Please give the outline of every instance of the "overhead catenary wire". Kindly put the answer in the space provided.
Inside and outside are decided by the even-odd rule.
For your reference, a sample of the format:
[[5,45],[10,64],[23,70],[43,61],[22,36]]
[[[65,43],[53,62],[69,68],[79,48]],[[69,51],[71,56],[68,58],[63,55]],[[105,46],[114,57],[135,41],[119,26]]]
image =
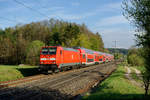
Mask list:
[[[50,18],[46,15],[35,9],[31,7],[26,4],[24,4],[24,3],[17,0],[12,0],[15,2],[18,4],[19,4],[25,7],[26,8],[27,8],[41,15],[42,16],[49,18],[48,19]],[[8,18],[6,17],[0,16],[0,19],[2,19],[12,23],[13,21],[13,23],[16,22],[14,23],[18,22],[19,24],[19,22],[13,19]],[[61,18],[60,17],[60,19],[61,19]],[[2,24],[2,23],[1,22],[1,24]]]
[[12,1],[17,2],[15,3],[19,4],[25,7],[26,8],[27,8],[37,13],[42,16],[49,18],[48,19],[50,18],[46,15],[35,9],[31,7],[26,4],[25,4],[22,2],[15,0]]

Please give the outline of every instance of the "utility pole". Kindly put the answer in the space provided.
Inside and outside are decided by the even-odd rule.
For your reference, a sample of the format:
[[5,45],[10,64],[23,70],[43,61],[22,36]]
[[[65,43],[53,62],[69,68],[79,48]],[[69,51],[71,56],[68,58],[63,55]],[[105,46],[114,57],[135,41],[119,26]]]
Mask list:
[[118,42],[117,40],[113,41],[111,41],[115,43],[115,47],[114,54],[115,60],[117,55],[116,49],[117,47],[117,42]]
[[112,42],[116,43],[115,44],[115,50],[117,46],[117,42],[119,41],[116,40]]

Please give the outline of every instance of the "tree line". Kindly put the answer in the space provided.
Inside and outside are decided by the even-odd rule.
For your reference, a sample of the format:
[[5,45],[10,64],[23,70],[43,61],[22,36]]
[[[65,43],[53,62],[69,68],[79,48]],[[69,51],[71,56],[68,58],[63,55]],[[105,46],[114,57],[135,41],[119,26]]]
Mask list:
[[85,24],[80,25],[75,23],[67,22],[61,20],[49,19],[51,20],[46,20],[38,22],[34,22],[27,24],[22,25],[22,24],[17,25],[14,27],[9,27],[4,29],[0,29],[0,64],[25,64],[38,65],[39,61],[39,56],[41,47],[44,46],[49,46],[60,45],[66,47],[72,47],[76,46],[83,47],[94,50],[99,51],[104,51],[104,44],[100,34],[98,32],[96,33],[91,32],[86,26]]
[[108,49],[110,53],[120,53],[126,55],[128,54],[128,49],[120,48],[106,48]]

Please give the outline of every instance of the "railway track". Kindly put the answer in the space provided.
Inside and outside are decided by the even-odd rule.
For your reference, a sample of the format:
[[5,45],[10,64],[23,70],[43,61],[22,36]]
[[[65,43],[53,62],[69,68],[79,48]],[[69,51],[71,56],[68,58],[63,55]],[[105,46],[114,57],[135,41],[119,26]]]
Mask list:
[[[23,83],[15,84],[15,86],[9,86],[9,82],[8,85],[7,83],[8,87],[2,88],[0,91],[0,100],[27,100],[25,99],[38,100],[48,99],[57,100],[63,100],[69,99],[73,97],[86,91],[94,85],[100,81],[104,79],[110,75],[110,73],[116,69],[116,66],[113,61],[109,63],[98,65],[92,66],[80,69],[73,70],[59,73],[59,74],[43,76],[37,76],[40,78],[33,78],[33,80],[29,81]],[[26,80],[28,80],[27,78]]]
[[0,89],[8,87],[12,87],[19,84],[26,82],[28,82],[39,79],[39,78],[43,78],[46,76],[42,74],[38,75],[36,75],[23,78],[15,80],[10,81],[0,82]]

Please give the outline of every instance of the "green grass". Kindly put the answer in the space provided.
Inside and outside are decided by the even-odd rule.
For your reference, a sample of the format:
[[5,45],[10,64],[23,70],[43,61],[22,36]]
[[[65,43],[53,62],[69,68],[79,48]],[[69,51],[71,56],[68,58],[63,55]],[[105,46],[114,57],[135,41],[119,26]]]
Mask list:
[[33,75],[38,74],[37,66],[29,66],[25,65],[21,66],[5,65],[0,65],[0,82],[3,81],[15,80],[16,79],[23,78],[24,77]]
[[82,99],[85,100],[138,100],[147,99],[145,98],[144,97],[144,89],[143,89],[140,87],[133,85],[127,78],[126,80],[124,73],[125,75],[125,68],[123,66],[119,66],[117,70],[108,78],[99,85],[95,92],[84,96],[83,97]]

